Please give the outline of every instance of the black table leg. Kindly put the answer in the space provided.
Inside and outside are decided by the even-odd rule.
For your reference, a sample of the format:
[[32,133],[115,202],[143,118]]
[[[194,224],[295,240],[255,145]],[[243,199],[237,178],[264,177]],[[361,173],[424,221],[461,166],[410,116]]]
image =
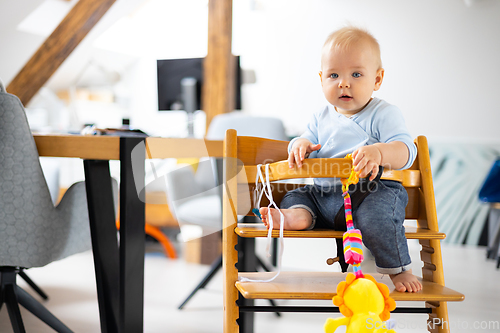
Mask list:
[[[257,263],[255,253],[255,238],[248,238],[238,237],[238,260],[237,267],[239,272],[252,272],[256,270],[256,265]],[[253,333],[254,329],[254,312],[247,312],[239,311],[239,319],[237,320],[239,327],[239,333]],[[254,300],[245,298],[240,294],[237,302],[239,306],[254,306]]]
[[111,178],[109,168],[109,162],[101,160],[85,160],[84,163],[87,197],[89,212],[90,227],[94,260],[101,327],[101,332],[108,333],[112,333],[119,332],[118,322],[119,296],[119,272],[117,232],[115,221],[115,217]]
[[143,332],[144,292],[144,267],[145,245],[145,190],[144,186],[145,180],[145,151],[144,138],[128,137],[120,137],[120,162],[121,166],[120,195],[120,313],[120,332]]

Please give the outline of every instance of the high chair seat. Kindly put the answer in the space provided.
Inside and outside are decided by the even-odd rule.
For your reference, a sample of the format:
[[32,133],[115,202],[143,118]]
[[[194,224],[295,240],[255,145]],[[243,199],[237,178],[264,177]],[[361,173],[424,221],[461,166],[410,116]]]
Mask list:
[[[295,238],[342,238],[345,231],[337,231],[329,229],[314,229],[312,230],[301,230],[297,231],[291,230],[284,230],[284,237]],[[248,238],[267,237],[268,231],[262,224],[251,224],[239,223],[235,230],[235,232],[238,236]],[[443,233],[434,231],[427,229],[409,226],[405,226],[405,234],[407,239],[439,239],[437,240],[445,239],[446,235]],[[275,229],[272,233],[272,237],[275,238],[279,237],[279,230]]]

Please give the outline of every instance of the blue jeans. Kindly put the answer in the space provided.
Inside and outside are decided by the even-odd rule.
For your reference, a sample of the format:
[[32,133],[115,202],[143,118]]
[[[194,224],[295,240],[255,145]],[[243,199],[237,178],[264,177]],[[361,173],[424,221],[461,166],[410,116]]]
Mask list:
[[[353,212],[354,227],[361,231],[364,245],[372,252],[375,259],[378,273],[387,274],[397,274],[410,269],[411,259],[409,255],[408,247],[403,224],[405,217],[405,208],[408,202],[407,192],[399,182],[383,180],[375,184],[375,188]],[[313,228],[319,228],[334,229],[334,219],[337,213],[344,203],[342,193],[341,184],[328,187],[322,187],[318,185],[310,185],[288,192],[284,197],[279,208],[286,209],[303,208],[309,211],[313,218]]]

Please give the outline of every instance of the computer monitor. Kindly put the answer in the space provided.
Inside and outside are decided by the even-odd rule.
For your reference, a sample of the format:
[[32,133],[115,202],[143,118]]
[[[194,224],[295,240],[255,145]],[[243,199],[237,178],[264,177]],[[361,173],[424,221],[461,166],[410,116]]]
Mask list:
[[[203,64],[204,58],[186,58],[184,59],[171,59],[157,60],[158,105],[159,111],[181,110],[185,110],[185,104],[183,100],[183,91],[181,85],[181,81],[185,78],[192,78],[196,79],[196,110],[203,110],[201,97],[203,82]],[[236,63],[235,78],[235,109],[241,109],[241,78],[240,59],[238,55],[235,62]]]

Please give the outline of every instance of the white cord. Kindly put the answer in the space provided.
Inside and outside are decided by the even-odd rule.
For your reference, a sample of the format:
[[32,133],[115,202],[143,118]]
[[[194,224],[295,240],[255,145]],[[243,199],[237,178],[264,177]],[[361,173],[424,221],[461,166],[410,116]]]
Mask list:
[[[280,231],[279,236],[278,259],[278,265],[276,274],[272,278],[265,280],[258,280],[241,277],[240,282],[271,282],[279,276],[281,269],[283,251],[284,251],[283,235],[284,225],[284,216],[280,209],[278,208],[273,199],[272,190],[269,178],[269,164],[265,164],[265,170],[266,178],[262,174],[262,166],[260,163],[257,167],[256,184],[254,192],[254,207],[257,208],[261,201],[263,194],[265,194],[269,201],[268,210],[268,215],[269,225],[267,237],[266,253],[268,257],[272,256],[270,252],[272,239],[273,221],[271,211],[272,206],[279,211],[280,217]],[[259,193],[259,179],[262,184],[262,192]]]

